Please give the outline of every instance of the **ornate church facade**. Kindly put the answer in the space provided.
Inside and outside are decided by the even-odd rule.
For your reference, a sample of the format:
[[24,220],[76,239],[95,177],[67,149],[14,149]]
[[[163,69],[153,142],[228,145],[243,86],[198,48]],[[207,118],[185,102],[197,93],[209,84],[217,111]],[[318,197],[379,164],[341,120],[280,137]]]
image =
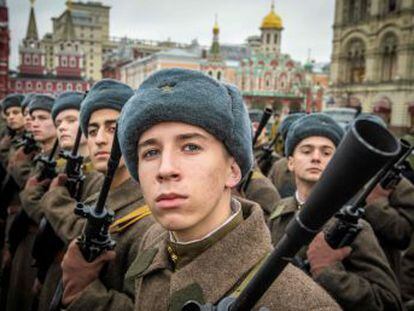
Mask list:
[[316,87],[312,80],[311,71],[311,67],[303,66],[298,62],[293,60],[288,54],[282,54],[281,47],[283,25],[281,17],[275,12],[274,3],[272,3],[271,11],[263,19],[260,29],[261,33],[260,36],[252,36],[247,39],[248,43],[251,49],[251,56],[241,61],[236,74],[236,82],[238,87],[242,90],[244,99],[249,107],[261,107],[269,105],[283,113],[290,111],[297,111],[305,109],[308,111],[318,111],[322,110],[323,92],[322,86]]
[[414,21],[413,16],[414,2],[410,0],[336,0],[333,47],[331,70],[331,90],[335,104],[339,106],[360,106],[363,111],[379,114],[392,127],[401,129],[414,126]]

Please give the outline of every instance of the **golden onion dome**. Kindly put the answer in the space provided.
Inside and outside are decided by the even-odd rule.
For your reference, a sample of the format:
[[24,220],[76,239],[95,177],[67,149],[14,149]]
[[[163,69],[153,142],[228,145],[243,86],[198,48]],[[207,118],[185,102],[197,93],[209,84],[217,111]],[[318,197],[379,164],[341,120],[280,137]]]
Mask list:
[[219,34],[219,27],[217,19],[217,15],[216,13],[215,19],[215,23],[213,29],[213,34]]
[[283,28],[282,20],[280,16],[274,12],[274,5],[272,2],[271,11],[271,12],[263,18],[263,20],[260,28],[263,29],[278,29],[278,30]]

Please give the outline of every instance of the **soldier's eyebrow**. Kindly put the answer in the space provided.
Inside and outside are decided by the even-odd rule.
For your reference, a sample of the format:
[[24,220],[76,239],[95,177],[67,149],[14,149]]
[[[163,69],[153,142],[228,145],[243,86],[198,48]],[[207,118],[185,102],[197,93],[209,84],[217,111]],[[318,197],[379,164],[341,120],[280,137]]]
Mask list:
[[117,122],[117,119],[111,119],[109,120],[105,120],[104,122],[105,126],[109,126],[114,125],[112,124]]
[[191,139],[198,138],[205,140],[209,139],[208,138],[200,133],[195,132],[193,133],[187,133],[178,135],[177,139],[183,141],[183,140],[187,140]]
[[137,146],[138,151],[144,147],[146,147],[152,145],[156,145],[158,141],[154,138],[150,138],[150,139],[144,141],[138,144],[138,148]]
[[[191,139],[198,138],[204,140],[208,140],[208,137],[200,133],[194,132],[190,133],[186,133],[177,135],[175,139],[178,141],[183,141]],[[139,151],[141,149],[148,146],[160,144],[159,142],[160,141],[155,138],[150,138],[138,144],[137,150]]]

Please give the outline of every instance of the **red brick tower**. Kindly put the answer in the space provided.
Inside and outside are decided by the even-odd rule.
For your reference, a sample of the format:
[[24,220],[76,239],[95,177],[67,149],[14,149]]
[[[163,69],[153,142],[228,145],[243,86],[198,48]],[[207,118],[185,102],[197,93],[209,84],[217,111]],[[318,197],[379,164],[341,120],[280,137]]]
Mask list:
[[33,5],[35,0],[31,0],[32,5],[30,11],[29,22],[26,36],[19,48],[20,59],[20,63],[19,70],[21,74],[28,75],[37,75],[41,76],[45,74],[45,53],[40,41],[38,37],[38,33]]
[[9,52],[10,54],[9,44],[10,38],[9,34],[8,21],[8,10],[6,0],[0,0],[0,100],[7,95],[8,91],[8,82],[9,60]]

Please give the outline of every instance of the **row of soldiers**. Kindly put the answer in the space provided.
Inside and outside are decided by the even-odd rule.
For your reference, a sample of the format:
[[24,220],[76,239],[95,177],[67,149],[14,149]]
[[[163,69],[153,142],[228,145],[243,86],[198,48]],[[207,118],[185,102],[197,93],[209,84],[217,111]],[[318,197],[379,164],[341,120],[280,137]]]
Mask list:
[[[278,129],[284,143],[284,156],[263,171],[253,155],[251,123],[240,93],[236,88],[190,70],[170,69],[157,72],[145,80],[135,92],[123,83],[108,78],[97,82],[88,93],[64,92],[56,98],[42,94],[9,95],[2,102],[2,111],[5,121],[0,147],[1,159],[1,240],[2,246],[1,305],[6,310],[135,310],[185,310],[187,301],[194,301],[203,310],[223,310],[224,297],[236,299],[254,277],[271,251],[283,238],[286,227],[305,204],[346,133],[333,119],[321,113],[288,115]],[[378,185],[368,194],[354,241],[337,248],[331,247],[322,231],[294,257],[256,305],[255,310],[403,310],[414,303],[414,186],[409,180],[400,177],[393,187],[385,189]],[[96,223],[106,223],[95,233],[92,229]],[[326,231],[336,223],[333,217],[325,226]]]

